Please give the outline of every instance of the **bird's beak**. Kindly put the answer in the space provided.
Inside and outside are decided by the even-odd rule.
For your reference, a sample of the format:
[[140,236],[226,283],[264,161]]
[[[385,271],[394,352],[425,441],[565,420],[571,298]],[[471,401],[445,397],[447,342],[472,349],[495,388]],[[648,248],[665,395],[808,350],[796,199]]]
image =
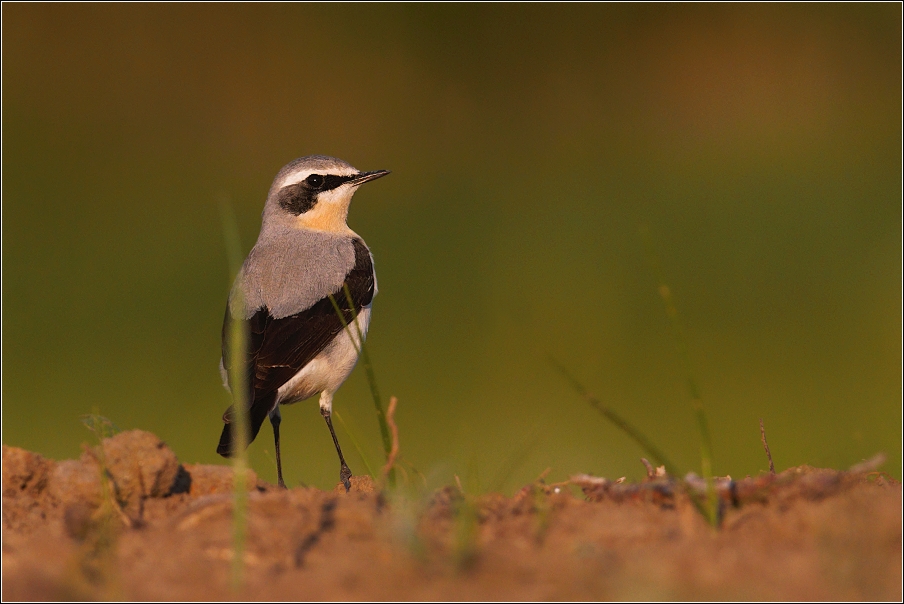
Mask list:
[[389,174],[391,172],[387,170],[377,170],[375,171],[361,172],[351,180],[348,182],[353,186],[358,186],[366,182],[374,180]]

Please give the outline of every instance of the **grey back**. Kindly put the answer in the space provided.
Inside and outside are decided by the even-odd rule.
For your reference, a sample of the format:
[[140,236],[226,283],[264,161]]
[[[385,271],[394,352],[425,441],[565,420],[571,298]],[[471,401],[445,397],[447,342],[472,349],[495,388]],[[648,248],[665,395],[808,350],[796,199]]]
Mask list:
[[[331,233],[287,228],[276,228],[262,231],[257,243],[248,256],[237,278],[230,296],[230,310],[233,316],[249,318],[260,308],[267,307],[274,318],[283,318],[305,310],[317,302],[340,289],[347,274],[355,266],[355,253],[351,236]],[[240,312],[236,291],[239,287],[244,297],[245,312]]]

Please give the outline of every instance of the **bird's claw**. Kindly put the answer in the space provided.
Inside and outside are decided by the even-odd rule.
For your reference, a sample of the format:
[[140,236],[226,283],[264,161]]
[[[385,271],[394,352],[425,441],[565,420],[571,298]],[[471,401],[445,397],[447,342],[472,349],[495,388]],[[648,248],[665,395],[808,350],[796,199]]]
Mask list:
[[351,485],[350,480],[352,475],[351,471],[347,465],[343,463],[341,467],[340,474],[340,480],[345,487],[347,494],[350,490]]

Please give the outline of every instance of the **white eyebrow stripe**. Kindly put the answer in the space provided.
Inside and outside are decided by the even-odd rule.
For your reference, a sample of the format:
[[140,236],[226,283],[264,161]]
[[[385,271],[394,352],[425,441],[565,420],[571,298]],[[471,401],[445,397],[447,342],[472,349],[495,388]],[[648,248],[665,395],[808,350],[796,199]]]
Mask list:
[[286,176],[279,187],[280,189],[295,184],[304,180],[312,174],[347,176],[356,176],[359,172],[354,168],[348,168],[330,167],[332,168],[321,170],[306,170],[295,172]]

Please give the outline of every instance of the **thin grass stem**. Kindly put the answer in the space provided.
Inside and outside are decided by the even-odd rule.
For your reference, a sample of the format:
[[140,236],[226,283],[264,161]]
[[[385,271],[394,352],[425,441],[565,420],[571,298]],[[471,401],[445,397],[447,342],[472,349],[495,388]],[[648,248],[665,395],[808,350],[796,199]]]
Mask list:
[[664,466],[668,474],[677,477],[682,475],[678,469],[659,448],[654,445],[651,440],[638,429],[591,394],[580,381],[576,378],[560,363],[553,357],[549,355],[548,360],[563,376],[567,380],[574,390],[609,421],[635,441],[657,465]]
[[357,321],[357,312],[354,311],[354,306],[348,284],[344,283],[343,288],[346,299],[349,306],[353,311],[355,319],[354,322],[357,332],[360,345],[360,353],[371,390],[379,423],[385,453],[388,457],[391,451],[392,445],[392,441],[386,415],[382,403],[382,399],[379,392],[375,375],[360,325]]
[[120,431],[110,420],[100,415],[96,406],[91,414],[82,416],[82,422],[97,438],[98,444],[95,449],[83,444],[84,452],[94,458],[98,467],[101,490],[101,501],[98,511],[99,517],[94,529],[86,537],[81,556],[80,565],[83,575],[102,590],[102,599],[122,600],[121,587],[115,564],[115,551],[118,535],[117,525],[121,522],[125,527],[134,527],[133,521],[123,510],[118,500],[115,486],[107,464],[104,445],[104,441]]
[[717,526],[719,521],[718,512],[718,496],[716,492],[713,477],[713,451],[709,427],[699,387],[696,379],[687,341],[677,308],[673,300],[670,288],[665,284],[659,260],[649,229],[646,225],[642,225],[639,230],[647,252],[649,265],[657,282],[658,292],[663,301],[678,351],[685,369],[686,383],[692,406],[700,434],[701,468],[707,487],[707,518],[712,526]]
[[501,492],[506,483],[527,460],[531,453],[536,450],[538,445],[542,439],[542,429],[538,427],[533,430],[519,447],[510,453],[505,461],[495,474],[493,479],[490,483],[489,492]]
[[[358,316],[347,284],[343,283],[343,289],[348,305],[353,314],[353,320],[358,336],[357,341],[353,336],[350,326],[337,302],[332,294],[328,296],[334,308],[348,334],[363,364],[371,392],[380,429],[384,453],[388,462],[392,448],[392,443],[390,432],[373,368],[364,340],[360,325],[357,320]],[[395,472],[392,468],[387,477],[390,486],[395,486]]]
[[[248,494],[247,490],[248,474],[247,446],[248,442],[248,386],[245,365],[248,338],[246,322],[237,319],[229,324],[228,335],[230,388],[233,400],[232,426],[233,492],[233,533],[232,588],[237,590],[243,585],[245,543],[246,539]],[[232,275],[238,275],[241,265],[241,247],[237,224],[233,211],[227,200],[223,200],[220,207],[225,241]],[[240,288],[235,288],[230,299],[234,316],[244,317],[245,303]]]
[[332,414],[337,419],[339,424],[348,436],[362,461],[369,475],[376,481],[376,475],[366,456],[358,438],[356,437],[355,433],[351,431],[349,426],[344,421],[338,411],[334,410],[333,409]]
[[[616,413],[604,405],[585,388],[581,382],[571,375],[566,368],[550,356],[549,360],[554,367],[558,369],[575,390],[594,408],[613,424],[624,432],[636,442],[659,466],[663,466],[668,474],[680,480],[683,474],[665,455],[659,448],[654,445],[642,432],[629,423]],[[709,520],[709,512],[702,503],[692,492],[687,492],[692,503],[701,515]]]

